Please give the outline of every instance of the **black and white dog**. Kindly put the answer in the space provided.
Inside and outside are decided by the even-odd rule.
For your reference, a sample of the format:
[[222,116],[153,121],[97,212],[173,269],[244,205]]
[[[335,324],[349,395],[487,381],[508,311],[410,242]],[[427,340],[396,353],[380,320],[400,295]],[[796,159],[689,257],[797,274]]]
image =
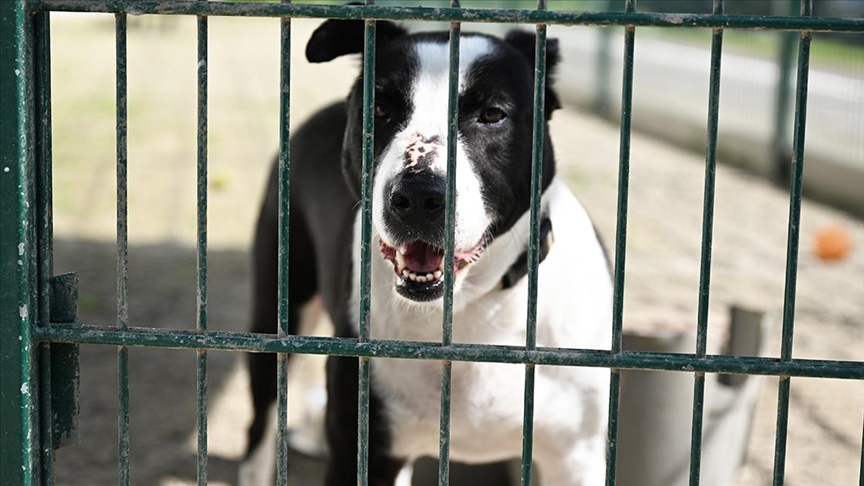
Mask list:
[[[526,337],[527,296],[526,257],[529,233],[534,34],[513,31],[504,39],[478,34],[463,34],[460,47],[455,243],[455,261],[443,262],[448,89],[448,33],[410,33],[391,22],[377,23],[371,296],[371,337],[380,340],[441,341],[443,269],[450,264],[455,268],[453,342],[524,346]],[[346,100],[319,111],[293,135],[291,146],[289,332],[298,333],[301,307],[319,293],[339,337],[358,336],[359,304],[362,83],[360,75]],[[552,143],[546,134],[542,186],[542,261],[539,268],[538,346],[609,349],[612,287],[604,252],[586,212],[555,172]],[[604,481],[608,370],[544,366],[536,368],[534,455],[544,485],[597,485]],[[371,365],[369,483],[392,486],[405,465],[423,455],[436,456],[439,448],[440,362],[424,360],[373,359]],[[518,457],[521,451],[524,369],[521,365],[457,362],[452,364],[451,459],[474,464]],[[329,450],[328,485],[347,485],[356,482],[358,366],[357,358],[328,357],[326,427]],[[254,332],[274,333],[277,320],[277,174],[273,168],[258,224],[255,243]],[[249,432],[249,453],[240,476],[271,478],[272,471],[255,471],[261,449],[272,449],[272,440],[263,440],[276,390],[275,356],[255,353],[250,359],[255,418]],[[326,62],[343,55],[363,52],[363,22],[329,20],[316,29],[305,51],[310,62]],[[547,118],[560,104],[549,79],[545,96]],[[546,56],[550,74],[559,59],[557,41],[550,39]]]

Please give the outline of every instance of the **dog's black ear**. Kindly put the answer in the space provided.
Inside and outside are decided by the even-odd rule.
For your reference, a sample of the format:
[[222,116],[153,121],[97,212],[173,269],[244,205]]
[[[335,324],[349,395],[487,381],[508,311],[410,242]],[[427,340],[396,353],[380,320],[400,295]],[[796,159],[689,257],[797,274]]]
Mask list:
[[[315,63],[327,62],[340,56],[362,52],[364,44],[364,20],[340,20],[332,19],[324,22],[315,30],[306,46],[306,56],[308,61]],[[378,46],[407,34],[405,29],[389,21],[378,21],[376,25],[376,42]]]
[[[560,52],[558,39],[554,38],[547,38],[546,47],[546,82],[545,105],[545,115],[547,120],[550,118],[552,111],[561,108],[560,100],[553,88],[553,77],[560,60]],[[532,32],[520,30],[513,30],[506,35],[505,41],[524,56],[530,63],[532,70],[535,63],[535,49],[536,35]]]

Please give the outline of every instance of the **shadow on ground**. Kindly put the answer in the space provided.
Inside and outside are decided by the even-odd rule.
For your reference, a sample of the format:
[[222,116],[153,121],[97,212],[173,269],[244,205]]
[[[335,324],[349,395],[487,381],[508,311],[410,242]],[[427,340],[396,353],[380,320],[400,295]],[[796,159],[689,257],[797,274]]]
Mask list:
[[[194,479],[196,471],[195,439],[196,433],[196,352],[185,350],[129,348],[131,483],[144,485],[167,484]],[[116,484],[118,471],[118,448],[117,347],[88,345],[81,348],[81,393],[80,444],[57,451],[56,475],[58,484],[90,485]],[[129,251],[129,325],[142,327],[194,329],[196,321],[196,251],[191,246],[169,244],[130,246]],[[116,320],[116,248],[113,243],[61,239],[55,242],[55,272],[76,271],[80,274],[80,321],[87,324],[114,325]],[[244,330],[249,297],[247,252],[215,250],[208,254],[208,328],[222,330]],[[244,356],[236,353],[210,352],[208,358],[208,383],[211,400],[222,393],[226,380]],[[212,481],[234,483],[238,458],[210,455],[209,476]],[[244,443],[229,447],[239,452],[245,447]],[[245,430],[245,419],[235,428]]]

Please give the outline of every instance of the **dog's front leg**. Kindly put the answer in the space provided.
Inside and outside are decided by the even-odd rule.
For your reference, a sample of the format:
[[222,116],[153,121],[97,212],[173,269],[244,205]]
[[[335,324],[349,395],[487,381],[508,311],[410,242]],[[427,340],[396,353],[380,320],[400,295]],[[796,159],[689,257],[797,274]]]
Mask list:
[[[326,422],[330,454],[325,480],[326,486],[342,486],[356,483],[357,470],[358,420],[358,383],[359,367],[358,358],[330,356],[327,363],[327,382],[328,396]],[[391,433],[382,409],[382,403],[372,388],[369,397],[368,484],[372,486],[393,486],[405,461],[390,455]]]
[[572,449],[557,447],[549,449],[541,447],[535,450],[535,462],[539,467],[539,477],[541,486],[591,486],[605,484],[605,434],[598,433],[591,439],[580,439],[578,445]]

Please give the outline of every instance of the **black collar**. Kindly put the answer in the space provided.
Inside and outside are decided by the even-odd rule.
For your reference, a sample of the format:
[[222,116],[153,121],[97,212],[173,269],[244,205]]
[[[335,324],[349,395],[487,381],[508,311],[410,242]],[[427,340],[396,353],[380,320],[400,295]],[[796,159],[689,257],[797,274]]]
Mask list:
[[[519,255],[515,261],[509,268],[502,278],[500,289],[507,289],[512,287],[528,273],[528,251],[527,249]],[[540,223],[540,235],[539,262],[542,263],[550,250],[554,240],[551,221],[548,217],[543,217]]]

